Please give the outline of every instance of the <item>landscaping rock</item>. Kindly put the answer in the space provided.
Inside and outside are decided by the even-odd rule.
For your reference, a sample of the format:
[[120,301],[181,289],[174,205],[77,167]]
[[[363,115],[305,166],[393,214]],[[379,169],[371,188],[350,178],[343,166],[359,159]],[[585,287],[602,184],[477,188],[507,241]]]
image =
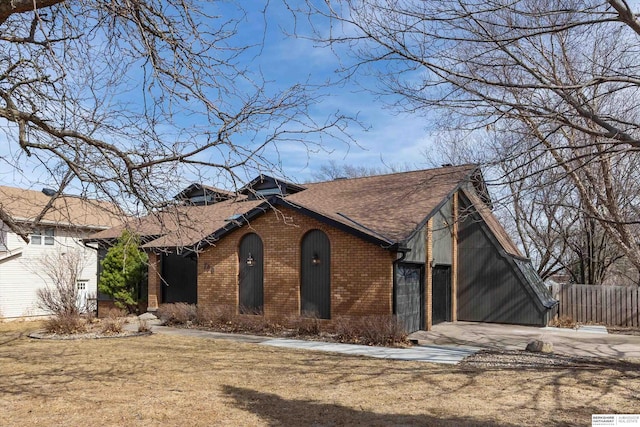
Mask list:
[[153,314],[148,312],[140,315],[137,317],[141,320],[155,320],[159,319]]
[[525,350],[529,352],[538,353],[553,353],[553,345],[551,342],[547,342],[540,340],[534,340],[528,343]]

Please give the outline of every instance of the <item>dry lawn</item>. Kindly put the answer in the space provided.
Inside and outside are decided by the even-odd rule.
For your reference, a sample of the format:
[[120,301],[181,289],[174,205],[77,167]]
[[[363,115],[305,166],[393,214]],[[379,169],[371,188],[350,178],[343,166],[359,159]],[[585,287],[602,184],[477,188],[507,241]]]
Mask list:
[[49,425],[81,426],[88,425],[140,426],[281,425],[361,425],[365,426],[414,425],[590,425],[591,413],[639,413],[640,407],[637,398],[640,394],[640,366],[629,365],[603,369],[483,369],[343,356],[284,349],[225,341],[156,335],[132,338],[70,341],[29,340],[24,334],[38,327],[32,323],[0,323],[0,426]]

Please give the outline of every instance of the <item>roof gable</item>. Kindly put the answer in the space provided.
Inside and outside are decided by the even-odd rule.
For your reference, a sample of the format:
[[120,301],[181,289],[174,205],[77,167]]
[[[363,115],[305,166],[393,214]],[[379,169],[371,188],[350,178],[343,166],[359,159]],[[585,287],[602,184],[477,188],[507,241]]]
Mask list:
[[174,199],[193,205],[209,205],[235,197],[235,193],[198,183],[193,183],[181,192],[176,195]]
[[297,193],[306,189],[305,187],[289,182],[262,174],[255,178],[238,191],[241,194],[246,195],[250,198],[254,199],[261,198],[265,198],[274,195],[278,195],[285,196]]
[[405,242],[427,221],[458,188],[471,180],[472,174],[478,169],[474,164],[433,169],[349,179],[342,179],[307,185],[307,190],[287,197],[287,201],[372,234],[391,242]]

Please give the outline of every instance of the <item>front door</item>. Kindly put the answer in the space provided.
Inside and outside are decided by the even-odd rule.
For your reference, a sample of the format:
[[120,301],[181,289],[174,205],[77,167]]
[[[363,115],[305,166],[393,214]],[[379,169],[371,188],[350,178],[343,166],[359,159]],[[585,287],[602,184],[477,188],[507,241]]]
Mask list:
[[448,321],[451,321],[451,266],[435,266],[432,271],[432,295],[433,299],[432,306],[432,324],[436,324]]
[[239,251],[239,312],[245,314],[261,314],[263,309],[263,244],[261,239],[256,233],[251,233],[244,236],[240,244]]
[[395,306],[395,312],[398,319],[404,326],[406,332],[409,333],[422,329],[424,324],[424,296],[423,273],[423,266],[418,264],[399,263],[396,267],[396,279],[394,296]]
[[330,267],[331,261],[330,242],[326,234],[320,230],[312,230],[305,235],[301,244],[301,286],[300,290],[301,302],[301,315],[326,319],[330,319],[330,313],[331,287],[330,282],[331,278]]

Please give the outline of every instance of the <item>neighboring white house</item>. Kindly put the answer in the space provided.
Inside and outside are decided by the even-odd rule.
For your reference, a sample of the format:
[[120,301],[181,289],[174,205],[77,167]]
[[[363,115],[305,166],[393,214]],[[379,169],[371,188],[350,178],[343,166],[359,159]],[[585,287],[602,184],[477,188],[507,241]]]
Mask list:
[[[0,319],[7,319],[47,315],[37,304],[37,290],[51,283],[47,265],[76,256],[80,261],[80,268],[76,285],[82,298],[93,297],[97,294],[97,278],[98,258],[95,246],[86,245],[80,240],[98,231],[110,228],[120,223],[120,218],[113,204],[66,195],[52,199],[53,192],[49,190],[37,191],[0,186]],[[38,224],[34,226],[34,220],[38,220]]]

